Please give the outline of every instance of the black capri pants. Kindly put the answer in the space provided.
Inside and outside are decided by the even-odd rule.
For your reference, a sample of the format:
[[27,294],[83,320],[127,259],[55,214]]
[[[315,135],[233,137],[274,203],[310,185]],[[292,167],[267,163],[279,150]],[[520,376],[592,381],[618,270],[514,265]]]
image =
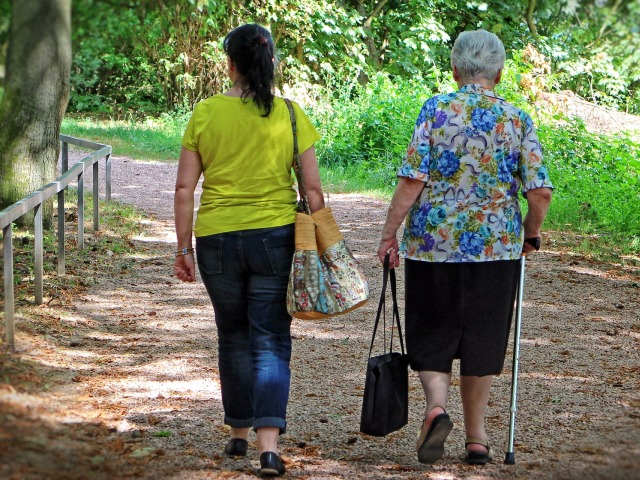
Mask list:
[[416,371],[451,372],[453,359],[460,358],[460,374],[467,376],[497,375],[501,373],[505,358],[520,269],[520,260],[465,263],[434,263],[407,259],[405,263],[405,324],[407,351],[411,368]]

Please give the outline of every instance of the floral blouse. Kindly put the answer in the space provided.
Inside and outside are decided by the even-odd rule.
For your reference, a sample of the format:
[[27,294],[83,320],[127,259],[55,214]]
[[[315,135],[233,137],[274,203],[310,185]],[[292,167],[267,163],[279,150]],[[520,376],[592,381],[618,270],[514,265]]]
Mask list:
[[498,97],[490,90],[478,84],[468,84],[457,92],[436,96],[426,101],[418,117],[406,157],[398,171],[398,176],[425,181],[425,188],[407,215],[400,251],[403,256],[410,259],[433,262],[470,262],[520,259],[524,236],[518,193],[542,187],[553,188],[542,160],[541,147],[531,118],[524,112]]

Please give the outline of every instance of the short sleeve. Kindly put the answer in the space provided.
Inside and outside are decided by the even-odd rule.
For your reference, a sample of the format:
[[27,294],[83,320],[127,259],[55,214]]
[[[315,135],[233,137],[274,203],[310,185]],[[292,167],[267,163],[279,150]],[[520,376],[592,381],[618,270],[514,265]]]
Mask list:
[[197,139],[195,133],[195,119],[198,109],[197,104],[190,118],[184,133],[182,140],[182,147],[188,150],[193,151],[198,151]]
[[525,193],[529,190],[540,188],[554,188],[549,178],[547,167],[543,164],[542,157],[542,149],[532,120],[526,113],[522,112],[521,116],[521,120],[523,124],[523,135],[520,154],[521,162],[520,171],[522,183],[522,192]]
[[437,103],[437,97],[433,97],[424,104],[416,121],[412,138],[407,149],[406,155],[398,170],[397,176],[420,180],[426,182],[429,177],[429,167],[431,160],[431,135],[430,131],[431,125],[431,118],[433,117]]

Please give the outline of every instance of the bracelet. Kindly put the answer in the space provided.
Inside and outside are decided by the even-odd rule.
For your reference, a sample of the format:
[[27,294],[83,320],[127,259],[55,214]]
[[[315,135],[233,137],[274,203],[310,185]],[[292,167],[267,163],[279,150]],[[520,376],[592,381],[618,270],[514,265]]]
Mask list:
[[193,252],[194,251],[193,248],[189,248],[185,247],[177,251],[175,255],[177,256],[175,257],[182,256],[183,256]]

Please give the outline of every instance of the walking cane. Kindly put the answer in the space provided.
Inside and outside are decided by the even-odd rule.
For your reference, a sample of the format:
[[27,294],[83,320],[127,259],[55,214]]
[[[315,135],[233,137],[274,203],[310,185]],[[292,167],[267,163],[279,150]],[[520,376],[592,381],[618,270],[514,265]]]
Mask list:
[[524,286],[525,264],[525,257],[523,253],[520,263],[520,275],[517,294],[516,319],[514,338],[512,375],[511,390],[510,421],[509,427],[508,450],[505,456],[504,463],[510,465],[515,464],[514,447],[514,434],[515,426],[516,404],[518,376],[519,348],[522,316],[522,307]]

